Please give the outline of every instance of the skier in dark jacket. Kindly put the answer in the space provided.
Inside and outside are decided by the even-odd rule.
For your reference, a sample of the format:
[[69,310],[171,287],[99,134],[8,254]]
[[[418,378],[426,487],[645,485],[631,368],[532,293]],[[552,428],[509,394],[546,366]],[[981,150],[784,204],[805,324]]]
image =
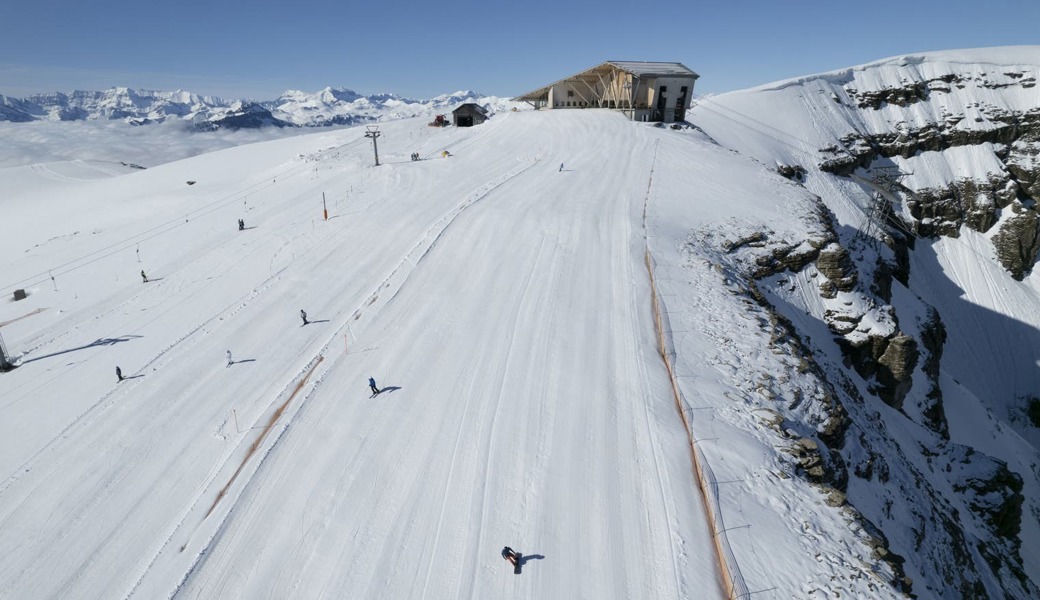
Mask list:
[[379,394],[381,390],[378,388],[374,379],[374,378],[370,377],[369,380],[369,384],[371,389],[373,393],[373,395],[375,395]]
[[144,283],[148,283],[148,279],[144,270],[141,270],[141,275]]
[[307,325],[309,323],[307,317],[307,315],[305,311],[301,309],[300,312],[301,317],[303,322],[303,325]]
[[124,378],[122,374],[121,369],[118,365],[116,368],[116,372],[118,380],[119,381],[121,382]]
[[507,546],[503,548],[501,553],[503,558],[505,559],[515,566],[517,566],[518,557],[519,557],[518,553],[509,547]]

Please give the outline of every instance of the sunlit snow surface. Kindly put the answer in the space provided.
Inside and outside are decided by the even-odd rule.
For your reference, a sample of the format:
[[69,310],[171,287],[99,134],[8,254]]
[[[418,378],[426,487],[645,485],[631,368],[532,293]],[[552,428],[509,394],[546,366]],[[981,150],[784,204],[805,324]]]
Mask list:
[[[70,134],[70,149],[112,148],[111,154],[38,147],[20,132],[0,174],[8,193],[0,197],[0,334],[19,367],[0,380],[0,597],[137,598],[723,598],[712,530],[691,467],[690,447],[657,346],[646,257],[654,264],[670,355],[698,446],[714,474],[724,535],[742,582],[758,598],[894,597],[859,525],[791,470],[761,410],[785,401],[761,395],[773,378],[788,392],[817,384],[772,344],[766,312],[749,301],[712,242],[766,229],[782,239],[805,240],[815,235],[817,195],[843,202],[829,206],[841,223],[860,225],[865,191],[820,177],[802,187],[770,171],[776,159],[812,165],[820,140],[801,130],[796,85],[779,92],[756,90],[696,107],[689,118],[706,133],[632,123],[610,110],[502,112],[474,129],[430,128],[422,118],[381,124],[378,168],[364,128],[327,130],[254,144],[169,130],[158,149],[105,126]],[[916,273],[936,278],[928,302],[971,318],[984,305],[1004,332],[1036,331],[1038,306],[1034,277],[1015,283],[987,258],[985,241],[968,236],[917,255]],[[978,359],[998,370],[1001,357],[987,358],[970,329],[949,330],[951,436],[1022,466],[1036,449],[974,394],[989,371],[964,374]],[[805,273],[762,285],[820,354],[841,362],[820,318],[823,306]],[[1036,556],[1035,518],[1023,517],[1025,563]],[[498,554],[505,544],[529,556],[518,576]],[[917,434],[889,410],[893,436],[912,441]],[[370,398],[369,376],[387,391]],[[915,582],[930,577],[908,559]],[[1027,477],[1027,497],[1037,498],[1037,481]],[[26,289],[27,300],[9,301],[14,289]],[[844,121],[821,112],[816,123]],[[871,326],[889,327],[879,312]]]

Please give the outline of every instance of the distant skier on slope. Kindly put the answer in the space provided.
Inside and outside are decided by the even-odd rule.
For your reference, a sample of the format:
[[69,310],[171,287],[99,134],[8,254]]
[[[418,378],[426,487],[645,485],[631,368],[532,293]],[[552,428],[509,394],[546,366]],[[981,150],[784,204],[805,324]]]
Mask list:
[[379,394],[381,391],[377,386],[375,381],[374,378],[370,377],[369,380],[369,384],[374,396]]
[[515,566],[517,562],[517,558],[518,554],[514,550],[507,546],[505,546],[501,553],[504,558]]
[[229,367],[233,365],[233,363],[232,354],[230,350],[227,350],[226,355],[227,359],[227,363],[226,367]]
[[307,318],[307,315],[305,311],[301,309],[300,313],[303,323],[304,326],[308,324],[309,324],[309,322]]
[[514,566],[514,574],[520,574],[521,564],[521,554],[515,551],[506,545],[501,552],[502,557]]
[[116,373],[118,381],[120,382],[124,380],[124,378],[122,374],[120,366],[116,366]]
[[561,163],[559,167],[558,172],[562,172],[562,171],[564,167],[564,163]]
[[140,273],[144,283],[147,283],[148,281],[147,275],[146,274],[144,270],[141,270],[141,273]]

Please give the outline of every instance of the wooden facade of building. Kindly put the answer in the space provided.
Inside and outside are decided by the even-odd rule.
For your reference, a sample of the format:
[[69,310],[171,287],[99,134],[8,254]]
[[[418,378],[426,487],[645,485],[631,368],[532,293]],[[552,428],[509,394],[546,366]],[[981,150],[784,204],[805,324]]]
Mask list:
[[609,61],[597,66],[514,98],[514,100],[528,102],[536,108],[566,109],[605,108],[622,111],[633,120],[670,122],[684,121],[686,112],[690,106],[695,82],[699,75],[680,63],[660,62]]

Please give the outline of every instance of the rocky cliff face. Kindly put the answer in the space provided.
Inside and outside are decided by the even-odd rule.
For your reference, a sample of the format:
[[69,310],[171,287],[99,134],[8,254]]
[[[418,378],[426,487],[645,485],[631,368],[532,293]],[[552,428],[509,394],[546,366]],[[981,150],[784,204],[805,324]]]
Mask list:
[[[950,441],[939,376],[947,328],[933,307],[922,306],[922,318],[903,324],[894,308],[858,283],[861,278],[825,211],[821,211],[821,236],[803,243],[775,239],[767,232],[719,244],[727,254],[744,254],[746,294],[771,314],[769,325],[776,346],[798,359],[798,372],[815,374],[816,393],[784,388],[785,378],[770,379],[768,397],[791,397],[793,402],[765,423],[790,442],[779,449],[796,464],[796,473],[820,489],[824,504],[843,507],[850,520],[870,533],[876,560],[886,565],[887,584],[909,597],[982,598],[1028,598],[1037,591],[1019,554],[1023,500],[1023,480],[1002,461]],[[823,356],[816,354],[794,324],[773,308],[777,286],[787,289],[795,273],[808,273],[822,299],[831,302],[823,317],[856,380]],[[887,426],[872,396],[927,432],[910,446]],[[946,583],[914,580],[903,568],[908,558]],[[800,425],[810,414],[812,436],[806,437]],[[908,533],[910,544],[891,543]],[[927,458],[925,467],[917,465],[917,452]],[[877,498],[881,498],[880,510],[870,510]]]
[[823,149],[820,170],[846,176],[857,170],[892,164],[892,159],[910,159],[923,153],[941,153],[960,148],[973,148],[989,154],[1000,166],[1000,170],[967,173],[944,185],[905,188],[910,219],[908,226],[921,236],[957,236],[962,225],[984,234],[1000,222],[994,241],[1001,263],[1019,281],[1033,268],[1039,249],[1035,204],[1040,198],[1040,144],[1040,105],[1016,109],[1017,103],[998,104],[970,98],[986,97],[981,91],[996,91],[1009,96],[1026,94],[1036,86],[1037,72],[1024,67],[994,67],[990,70],[948,73],[926,80],[904,80],[900,86],[862,89],[850,81],[834,97],[834,102],[848,102],[865,112],[885,112],[890,128],[845,134],[838,144]]
[[[778,174],[818,195],[818,234],[809,239],[779,239],[767,229],[718,242],[718,249],[741,266],[750,294],[796,342],[786,348],[830,390],[826,398],[797,395],[839,424],[827,435],[792,437],[786,452],[800,465],[798,475],[829,490],[826,503],[839,496],[874,536],[877,560],[887,562],[892,588],[920,598],[1040,598],[1035,546],[1025,534],[1040,527],[1040,502],[1031,499],[1040,489],[1040,454],[1034,441],[1014,452],[996,452],[1004,435],[1039,440],[1024,414],[1028,391],[1040,383],[1033,357],[1033,344],[1011,342],[1040,326],[1028,306],[1005,321],[997,312],[961,300],[962,296],[989,298],[1021,286],[1023,298],[1036,294],[1032,273],[1040,250],[1040,100],[1035,83],[1040,75],[1040,48],[1022,65],[1013,51],[976,60],[947,56],[904,57],[712,100],[708,111],[691,111],[691,120],[719,143],[775,168]],[[779,433],[798,431],[799,413],[782,411],[772,423]],[[967,358],[984,345],[999,357],[989,365]],[[822,322],[831,339],[822,340],[806,319]],[[956,239],[953,256],[934,245],[945,239]],[[979,273],[950,282],[943,270]],[[796,395],[796,391],[779,389],[776,396]]]

